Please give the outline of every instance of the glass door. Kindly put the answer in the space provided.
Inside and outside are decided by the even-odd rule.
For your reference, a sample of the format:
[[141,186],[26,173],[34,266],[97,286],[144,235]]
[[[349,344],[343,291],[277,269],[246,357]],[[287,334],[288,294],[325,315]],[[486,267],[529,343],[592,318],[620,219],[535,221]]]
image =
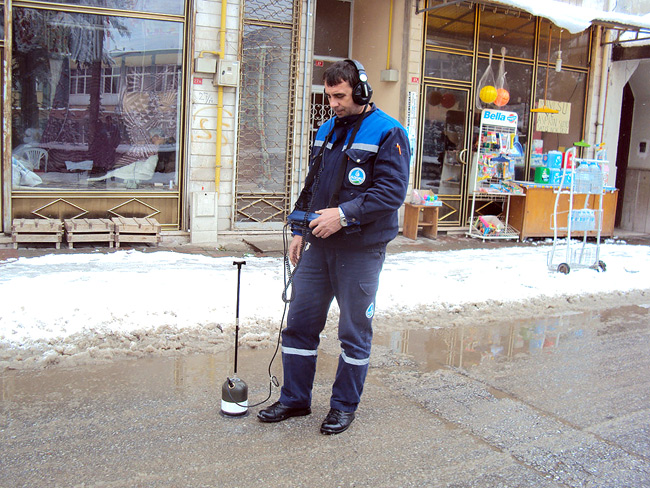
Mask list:
[[439,226],[455,227],[463,225],[462,216],[465,211],[464,197],[469,172],[467,163],[469,149],[468,124],[470,105],[469,88],[450,87],[442,84],[425,84],[422,100],[421,154],[415,187],[432,191],[441,200],[443,205],[439,212]]

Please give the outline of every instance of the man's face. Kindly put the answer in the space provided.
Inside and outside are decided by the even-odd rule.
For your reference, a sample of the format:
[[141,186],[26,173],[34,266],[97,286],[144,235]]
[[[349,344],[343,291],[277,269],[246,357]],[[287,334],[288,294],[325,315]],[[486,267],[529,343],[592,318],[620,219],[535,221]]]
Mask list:
[[343,117],[351,115],[360,114],[363,110],[364,106],[358,105],[353,101],[352,94],[352,88],[348,82],[345,81],[333,86],[331,86],[325,83],[325,94],[331,107],[335,112],[338,117]]

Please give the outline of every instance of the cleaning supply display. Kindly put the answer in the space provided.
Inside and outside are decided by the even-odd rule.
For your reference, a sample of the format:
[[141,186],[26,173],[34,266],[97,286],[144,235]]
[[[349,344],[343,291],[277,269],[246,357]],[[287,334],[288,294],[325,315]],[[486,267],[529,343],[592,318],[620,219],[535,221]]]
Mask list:
[[[517,138],[518,113],[489,109],[484,109],[481,113],[478,144],[478,153],[473,161],[470,189],[472,196],[472,209],[467,221],[469,225],[468,236],[486,239],[515,239],[519,237],[519,232],[508,224],[510,200],[512,195],[523,194],[525,190],[515,183],[515,167],[523,167],[524,148]],[[497,216],[486,216],[480,215],[485,207],[485,200],[502,202],[503,213]],[[548,169],[546,168],[546,176],[548,179]]]

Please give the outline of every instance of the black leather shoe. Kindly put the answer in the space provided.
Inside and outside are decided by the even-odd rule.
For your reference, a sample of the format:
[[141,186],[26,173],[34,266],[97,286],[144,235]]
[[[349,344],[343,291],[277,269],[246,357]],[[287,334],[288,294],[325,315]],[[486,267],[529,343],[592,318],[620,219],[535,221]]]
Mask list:
[[326,435],[338,434],[343,432],[348,429],[355,417],[354,412],[344,412],[337,409],[331,408],[325,419],[321,425],[320,432]]
[[260,421],[263,422],[269,423],[282,421],[292,417],[310,415],[311,411],[310,407],[290,407],[285,405],[278,401],[270,406],[258,412],[257,416]]

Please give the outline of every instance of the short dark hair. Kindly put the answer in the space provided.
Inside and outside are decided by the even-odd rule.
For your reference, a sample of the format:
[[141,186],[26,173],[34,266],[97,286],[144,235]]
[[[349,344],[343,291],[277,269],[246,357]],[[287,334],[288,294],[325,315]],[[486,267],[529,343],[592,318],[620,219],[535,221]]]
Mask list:
[[323,82],[330,86],[334,86],[347,81],[353,89],[360,81],[358,70],[354,64],[348,61],[338,61],[329,66],[325,71],[323,75]]

